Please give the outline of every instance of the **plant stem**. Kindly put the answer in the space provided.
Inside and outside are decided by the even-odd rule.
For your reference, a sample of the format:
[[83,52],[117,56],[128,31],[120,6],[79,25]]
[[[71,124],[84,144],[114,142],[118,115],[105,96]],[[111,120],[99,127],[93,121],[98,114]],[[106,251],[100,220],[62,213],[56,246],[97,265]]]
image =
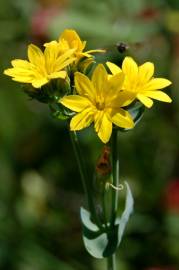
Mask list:
[[[116,187],[118,187],[119,183],[119,156],[118,139],[118,131],[114,129],[113,131],[112,138],[112,179],[113,183],[112,184]],[[112,200],[111,217],[111,227],[113,227],[114,226],[117,212],[118,204],[118,191],[117,191],[114,189],[112,189]]]
[[107,270],[116,270],[116,257],[114,253],[113,255],[107,258]]
[[107,218],[106,203],[105,193],[106,194],[105,190],[106,192],[105,188],[105,186],[103,191],[102,198],[102,204],[103,212],[104,224],[106,228],[107,226],[108,221]]
[[[118,187],[119,183],[119,157],[118,138],[118,131],[114,129],[112,135],[112,184],[116,187]],[[118,206],[118,191],[113,188],[111,189],[112,195],[111,210],[111,214],[110,227],[113,228],[115,224],[115,222]],[[116,270],[116,254],[114,253],[111,257],[107,258],[107,270]]]
[[84,159],[82,155],[78,139],[77,135],[75,131],[71,131],[73,132],[70,132],[70,135],[73,147],[77,161],[79,169],[85,195],[90,213],[96,224],[100,227],[101,227],[101,225],[98,217],[96,211],[92,195],[93,194],[91,186],[89,182],[84,163]]

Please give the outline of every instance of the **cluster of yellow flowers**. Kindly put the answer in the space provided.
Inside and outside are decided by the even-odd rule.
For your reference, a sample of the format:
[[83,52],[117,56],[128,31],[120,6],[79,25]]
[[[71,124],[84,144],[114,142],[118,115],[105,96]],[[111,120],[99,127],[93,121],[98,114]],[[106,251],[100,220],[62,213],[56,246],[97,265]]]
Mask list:
[[84,52],[82,51],[85,49],[86,43],[81,41],[77,33],[73,30],[65,30],[59,38],[58,42],[54,41],[44,44],[45,49],[43,54],[40,48],[32,44],[28,46],[28,57],[29,61],[18,59],[11,61],[13,68],[6,69],[4,72],[7,75],[11,76],[14,81],[25,83],[30,83],[35,88],[39,88],[48,83],[51,79],[55,79],[59,78],[64,79],[67,77],[67,73],[66,69],[70,64],[77,63],[82,57],[86,57],[90,58],[92,57],[91,53],[103,51],[101,50],[96,50]]
[[[107,143],[111,137],[113,124],[123,128],[130,128],[134,127],[134,123],[132,117],[126,109],[133,101],[138,100],[149,108],[153,105],[153,99],[159,100],[165,102],[171,102],[170,96],[160,90],[172,84],[169,80],[162,78],[154,78],[154,66],[152,62],[147,62],[142,65],[138,66],[134,60],[130,57],[125,57],[122,64],[122,68],[110,62],[104,64],[98,64],[93,72],[92,77],[90,78],[77,70],[74,75],[74,91],[69,95],[62,97],[57,101],[77,114],[71,118],[70,127],[71,130],[80,130],[87,127],[93,122],[95,130],[103,143]],[[13,80],[23,83],[27,83],[38,89],[53,79],[67,79],[70,67],[77,67],[78,63],[84,58],[91,60],[93,58],[92,54],[98,52],[104,52],[104,50],[92,50],[84,52],[86,42],[81,40],[77,33],[73,30],[67,29],[61,35],[58,41],[54,41],[44,44],[45,49],[43,53],[37,46],[31,44],[28,48],[28,57],[29,61],[17,59],[12,61],[12,68],[7,69],[3,72],[7,75],[11,76]]]

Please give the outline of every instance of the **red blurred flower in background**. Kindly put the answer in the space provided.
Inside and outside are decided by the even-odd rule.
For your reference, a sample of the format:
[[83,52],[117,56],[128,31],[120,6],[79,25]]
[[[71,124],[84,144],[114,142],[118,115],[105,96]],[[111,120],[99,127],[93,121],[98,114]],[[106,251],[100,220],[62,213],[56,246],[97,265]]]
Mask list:
[[154,20],[158,19],[160,15],[159,10],[158,10],[153,7],[147,7],[149,8],[145,8],[144,11],[143,9],[139,15],[139,19],[140,18],[144,20]]
[[170,267],[152,267],[150,268],[145,269],[147,270],[176,270],[176,268]]
[[33,41],[34,42],[39,44],[40,45],[44,43],[48,38],[48,27],[51,21],[54,17],[60,15],[58,14],[62,13],[67,5],[67,0],[38,0],[39,4],[37,8],[34,12],[31,19],[31,33]]
[[175,179],[170,182],[169,183],[166,189],[165,194],[165,202],[167,209],[175,212],[179,213],[179,179]]

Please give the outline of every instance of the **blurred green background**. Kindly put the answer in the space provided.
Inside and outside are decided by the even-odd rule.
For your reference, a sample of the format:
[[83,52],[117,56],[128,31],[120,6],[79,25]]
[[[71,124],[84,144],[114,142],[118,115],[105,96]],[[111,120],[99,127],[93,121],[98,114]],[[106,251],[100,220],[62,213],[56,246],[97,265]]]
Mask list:
[[[135,198],[135,212],[130,221],[118,253],[118,270],[179,270],[179,93],[178,89],[179,75],[179,0],[173,0],[92,0],[88,1],[80,0],[15,0],[0,0],[0,66],[1,70],[0,111],[0,243],[0,269],[5,270],[100,270],[105,269],[105,261],[95,260],[88,255],[83,246],[81,235],[81,227],[79,217],[79,208],[83,203],[83,193],[76,162],[65,123],[59,122],[51,117],[46,106],[28,98],[22,91],[19,84],[11,81],[8,77],[2,75],[4,69],[10,66],[11,58],[25,58],[27,45],[32,42],[41,45],[47,40],[56,39],[64,28],[75,28],[83,39],[88,41],[88,46],[92,49],[100,47],[108,48],[108,57],[117,63],[119,56],[115,44],[122,41],[130,45],[129,53],[140,63],[147,61],[154,61],[156,69],[156,76],[162,76],[171,79],[173,83],[169,91],[173,101],[172,105],[156,102],[154,107],[150,110],[146,110],[144,117],[134,130],[127,133],[122,133],[120,137],[121,170],[121,181],[127,180],[130,184]],[[101,144],[91,129],[80,133],[80,138],[84,151],[84,156],[91,167],[98,157]],[[125,195],[121,192],[121,201]]]

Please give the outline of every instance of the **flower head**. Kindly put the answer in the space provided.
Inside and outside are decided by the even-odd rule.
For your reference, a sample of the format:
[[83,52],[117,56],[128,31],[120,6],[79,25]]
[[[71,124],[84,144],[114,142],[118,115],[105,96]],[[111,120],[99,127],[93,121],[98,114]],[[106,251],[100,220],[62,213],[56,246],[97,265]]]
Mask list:
[[28,57],[29,61],[26,60],[16,59],[11,62],[13,67],[5,70],[4,73],[5,74],[12,77],[13,80],[19,82],[32,84],[32,87],[39,88],[47,83],[52,79],[60,78],[64,80],[67,75],[65,68],[75,60],[74,56],[73,58],[74,49],[71,49],[63,53],[59,53],[59,47],[57,41],[53,41],[48,44],[50,45],[45,48],[44,53],[36,46],[32,44],[28,46]]
[[125,57],[125,58],[122,64],[122,69],[116,65],[110,62],[106,62],[108,67],[112,73],[114,75],[118,74],[122,72],[124,73],[125,77],[124,83],[122,88],[125,93],[123,94],[128,95],[128,100],[125,105],[128,105],[133,102],[136,98],[147,107],[150,108],[153,104],[152,98],[164,102],[172,102],[171,98],[165,93],[159,90],[170,85],[172,83],[168,80],[163,78],[153,78],[154,72],[154,64],[150,62],[147,62],[142,65],[138,66],[134,60],[130,57]]
[[74,55],[76,58],[76,62],[78,62],[82,57],[93,58],[92,53],[101,52],[106,52],[103,50],[91,50],[84,52],[84,50],[86,46],[86,41],[82,41],[76,31],[71,29],[67,29],[60,35],[59,40],[60,49],[63,53],[64,52],[70,49],[75,49],[74,54]]
[[77,72],[75,74],[75,87],[78,95],[71,95],[63,97],[59,102],[68,108],[77,113],[71,120],[70,125],[71,130],[80,130],[89,126],[94,121],[94,127],[100,139],[105,143],[109,141],[112,131],[112,124],[116,125],[123,128],[130,128],[134,127],[134,124],[132,118],[129,113],[122,108],[126,100],[125,99],[124,94],[121,98],[121,93],[120,91],[123,84],[124,78],[123,73],[118,74],[109,79],[108,78],[108,74],[106,70],[102,64],[99,64],[94,71],[91,80],[86,76],[81,73]]

